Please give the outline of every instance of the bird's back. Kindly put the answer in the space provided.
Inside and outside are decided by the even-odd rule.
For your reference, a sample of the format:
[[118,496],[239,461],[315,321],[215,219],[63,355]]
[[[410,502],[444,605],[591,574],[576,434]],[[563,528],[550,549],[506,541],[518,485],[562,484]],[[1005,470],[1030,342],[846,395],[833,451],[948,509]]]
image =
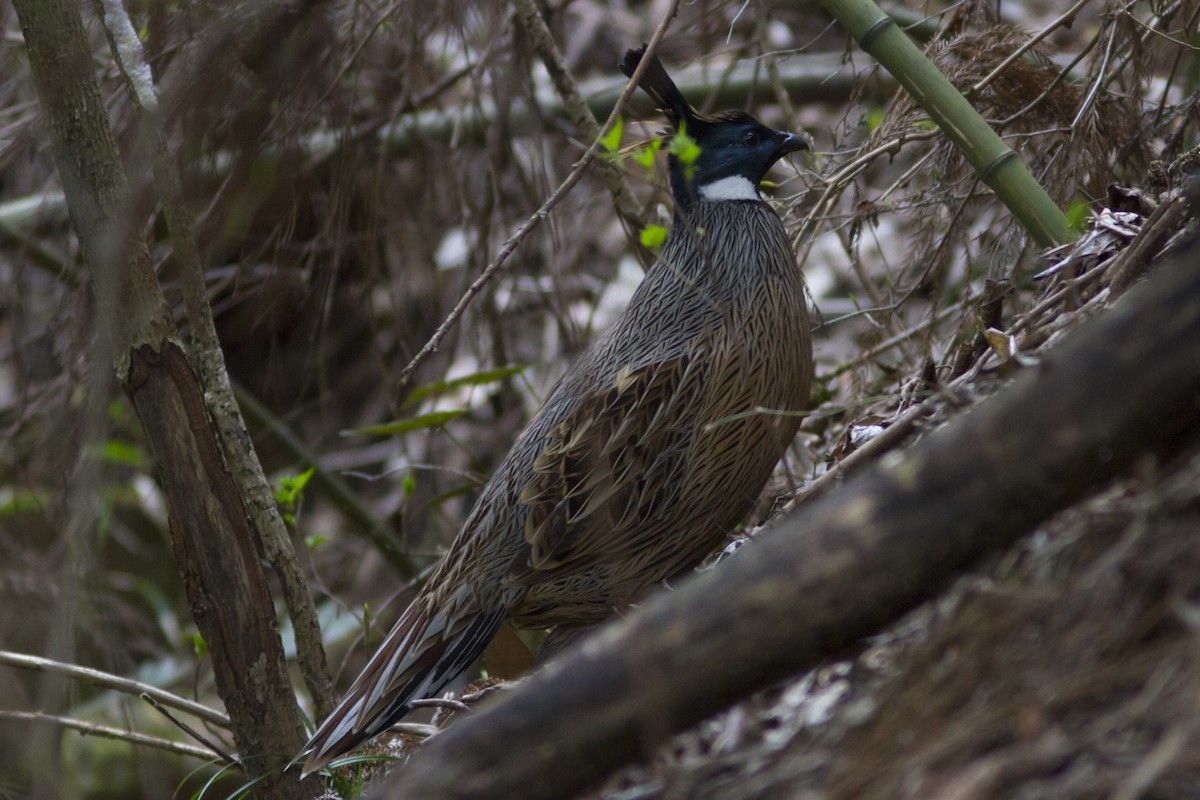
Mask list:
[[481,508],[455,544],[482,554],[473,561],[491,573],[482,583],[501,587],[502,601],[517,624],[535,627],[598,622],[660,582],[695,566],[748,511],[795,432],[811,383],[811,348],[803,282],[779,217],[766,203],[746,201],[699,203],[684,222],[678,220],[659,261],[651,268],[620,319],[583,354],[558,383],[482,494]]

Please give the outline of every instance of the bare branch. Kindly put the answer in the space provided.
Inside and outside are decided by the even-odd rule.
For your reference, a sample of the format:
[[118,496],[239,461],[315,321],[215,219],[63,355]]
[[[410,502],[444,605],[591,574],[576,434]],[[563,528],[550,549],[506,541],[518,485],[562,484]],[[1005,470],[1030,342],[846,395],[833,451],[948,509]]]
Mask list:
[[37,722],[51,722],[80,732],[84,734],[126,741],[138,746],[143,746],[209,761],[222,756],[206,749],[144,734],[137,733],[72,718],[36,712],[5,711],[0,709],[0,719],[7,719]]
[[601,136],[594,139],[568,176],[534,214],[505,242],[496,256],[468,288],[447,317],[421,349],[401,372],[397,381],[395,395],[400,396],[412,379],[415,371],[435,352],[470,304],[517,248],[538,226],[581,179],[584,172],[600,152],[602,137],[612,128],[629,98],[635,91],[646,66],[650,61],[678,8],[679,0],[672,0],[667,12],[652,36],[645,55],[634,74],[626,84],[601,130]]
[[209,723],[228,729],[231,725],[228,716],[209,707],[176,695],[154,686],[89,668],[60,662],[49,659],[7,651],[0,651],[0,664],[35,671],[61,675],[104,688],[136,696],[145,696],[160,704],[195,716]]

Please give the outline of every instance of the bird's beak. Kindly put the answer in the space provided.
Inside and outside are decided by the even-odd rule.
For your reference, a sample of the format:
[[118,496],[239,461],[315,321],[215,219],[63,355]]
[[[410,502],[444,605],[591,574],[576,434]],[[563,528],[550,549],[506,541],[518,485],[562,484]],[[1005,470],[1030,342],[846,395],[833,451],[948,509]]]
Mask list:
[[792,133],[786,133],[783,140],[778,144],[778,158],[790,153],[809,149],[809,143],[802,137]]

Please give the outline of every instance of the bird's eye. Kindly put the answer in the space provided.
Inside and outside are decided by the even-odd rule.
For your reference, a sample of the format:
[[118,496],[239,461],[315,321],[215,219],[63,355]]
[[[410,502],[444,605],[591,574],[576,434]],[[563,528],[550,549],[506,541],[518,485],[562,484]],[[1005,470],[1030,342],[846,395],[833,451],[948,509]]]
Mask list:
[[748,130],[743,134],[742,141],[745,147],[751,148],[759,146],[760,140],[759,133],[755,130]]

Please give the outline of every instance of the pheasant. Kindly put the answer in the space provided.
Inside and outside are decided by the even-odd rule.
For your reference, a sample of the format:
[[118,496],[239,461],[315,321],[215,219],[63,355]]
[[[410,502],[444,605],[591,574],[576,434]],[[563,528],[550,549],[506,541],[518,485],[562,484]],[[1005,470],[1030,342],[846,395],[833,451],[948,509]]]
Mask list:
[[[441,562],[334,711],[321,723],[306,747],[306,775],[394,724],[407,713],[411,701],[433,695],[473,664],[505,620],[520,628],[553,629],[548,641],[565,641],[633,603],[659,584],[693,570],[747,514],[793,438],[809,396],[813,362],[804,282],[779,215],[759,194],[758,185],[778,159],[808,146],[802,137],[767,127],[740,110],[704,116],[692,108],[655,57],[639,82],[678,133],[685,133],[700,149],[693,159],[667,156],[675,209],[671,234],[622,314],[563,374],[498,467]],[[627,52],[620,69],[632,77],[646,46]]]

